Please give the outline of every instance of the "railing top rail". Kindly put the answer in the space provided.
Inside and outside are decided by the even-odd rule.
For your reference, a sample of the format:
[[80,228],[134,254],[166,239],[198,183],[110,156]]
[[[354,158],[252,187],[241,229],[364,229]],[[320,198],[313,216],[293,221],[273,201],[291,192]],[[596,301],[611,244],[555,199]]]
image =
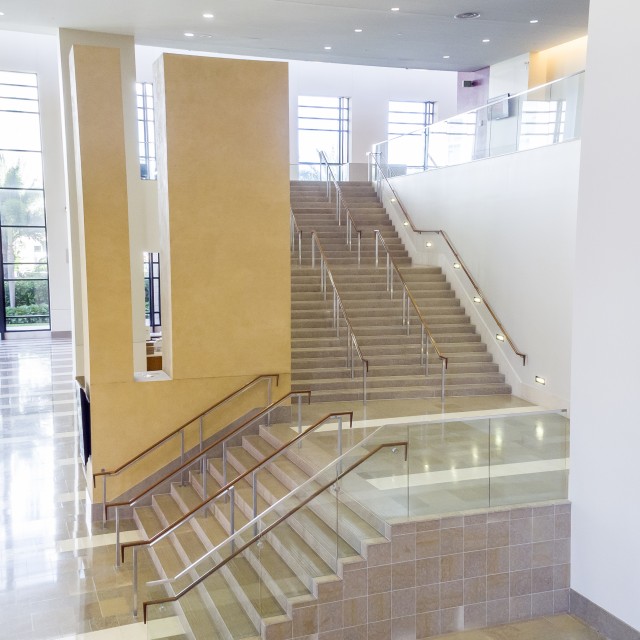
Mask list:
[[397,135],[376,143],[373,146],[384,144],[392,140],[396,140],[408,135],[415,135],[417,132],[426,130],[443,123],[449,121],[474,113],[480,112],[481,110],[493,107],[509,100],[521,98],[527,94],[536,92],[547,87],[565,82],[571,79],[586,74],[585,69],[569,75],[522,91],[487,104],[482,105],[454,115],[421,127],[406,133]]
[[354,332],[353,327],[350,321],[334,280],[333,274],[328,264],[328,260],[320,242],[317,232],[314,229],[311,234],[312,238],[312,244],[314,241],[321,255],[331,284],[336,296],[337,301],[339,305],[353,340],[353,345],[359,358],[364,365],[367,372],[369,369],[369,361],[363,355]]
[[143,617],[145,624],[147,620],[147,610],[149,606],[167,603],[176,601],[243,552],[249,547],[298,511],[338,481],[365,462],[383,448],[404,447],[405,451],[405,462],[407,459],[408,441],[398,441],[396,442],[384,443],[377,446],[347,468],[336,474],[335,478],[321,486],[293,508],[256,534],[248,541],[240,546],[236,547],[232,554],[218,563],[189,585],[173,596],[164,598],[147,601],[143,602]]
[[201,458],[212,449],[230,438],[249,425],[267,414],[288,399],[293,397],[297,397],[306,395],[310,404],[311,390],[302,390],[304,391],[289,392],[226,434],[213,442],[176,468],[166,474],[143,491],[126,501],[116,502],[110,502],[105,505],[107,509],[127,506],[131,506],[154,489],[188,467],[196,461]]
[[444,230],[437,230],[419,229],[416,227],[397,194],[381,167],[376,154],[371,152],[370,156],[373,160],[378,170],[390,189],[405,218],[413,232],[420,234],[426,233],[437,234],[441,235],[454,255],[456,260],[476,291],[507,341],[514,353],[523,360],[523,365],[526,365],[527,355],[520,351],[493,309],[463,260]]
[[326,164],[328,174],[331,178],[339,198],[343,202],[344,208],[351,223],[354,229],[359,236],[362,232],[357,226],[352,216],[351,212],[345,199],[338,181],[337,181],[324,152],[320,150],[318,152],[321,159],[321,163]]
[[[153,545],[172,533],[204,507],[229,491],[229,489],[271,461],[292,445],[296,443],[331,419],[343,416],[349,416],[349,428],[353,427],[353,410],[343,412],[333,412],[326,415],[294,438],[277,449],[219,489],[215,494],[209,497],[173,523],[146,540],[137,540],[121,544],[121,557],[124,562],[125,548],[137,546]],[[180,578],[213,552],[209,550],[205,555],[194,562],[175,576],[173,580]]]
[[413,306],[420,321],[430,339],[435,350],[440,360],[444,362],[445,368],[448,368],[448,358],[441,353],[424,317],[421,312],[416,301],[408,287],[408,286],[386,244],[380,231],[376,229],[374,232],[385,250],[394,269],[397,274],[406,293]]
[[95,488],[95,481],[98,476],[104,476],[117,475],[125,469],[145,456],[162,444],[170,439],[195,421],[205,416],[212,411],[222,405],[239,395],[262,380],[269,378],[276,378],[276,385],[279,385],[279,374],[264,374],[255,378],[251,381],[238,389],[234,391],[193,417],[153,444],[129,460],[123,463],[117,468],[109,470],[104,470],[93,473],[93,482]]

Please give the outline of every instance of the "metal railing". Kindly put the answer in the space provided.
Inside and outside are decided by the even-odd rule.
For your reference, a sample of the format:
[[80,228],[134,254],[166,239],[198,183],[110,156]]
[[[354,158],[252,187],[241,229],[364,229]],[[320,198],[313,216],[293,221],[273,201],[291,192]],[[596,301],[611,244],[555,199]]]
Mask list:
[[349,249],[352,250],[352,245],[353,233],[356,232],[357,240],[358,265],[360,265],[361,259],[361,244],[362,232],[357,226],[348,207],[340,186],[323,151],[318,151],[320,159],[321,168],[326,165],[326,172],[327,198],[331,204],[331,185],[333,185],[336,195],[336,215],[339,227],[342,225],[342,212],[344,209],[346,216],[346,232],[347,238],[346,243]]
[[[296,437],[280,447],[232,480],[223,485],[217,492],[203,501],[180,518],[148,539],[128,542],[121,545],[121,561],[124,563],[126,548],[133,548],[133,615],[137,617],[138,565],[137,552],[142,547],[151,547],[173,533],[185,523],[191,520],[198,512],[211,506],[213,502],[222,496],[229,497],[229,536],[233,536],[236,532],[235,523],[235,501],[236,485],[245,479],[249,480],[252,487],[252,519],[256,519],[258,515],[258,485],[256,475],[266,464],[271,463],[294,444],[301,446],[304,438],[333,418],[337,418],[338,423],[337,434],[337,454],[340,459],[343,454],[342,429],[344,416],[348,416],[350,429],[353,425],[353,411],[349,412],[335,412],[328,414],[315,423],[299,433]],[[215,554],[226,541],[213,548],[172,578],[156,581],[150,584],[157,584],[171,582],[181,578],[210,556]]]
[[103,481],[103,526],[107,521],[107,477],[117,476],[137,462],[141,460],[164,444],[175,438],[180,437],[180,460],[184,463],[185,449],[185,430],[195,422],[199,421],[199,436],[198,447],[202,450],[204,439],[204,420],[208,414],[243,394],[256,385],[263,381],[267,381],[267,405],[271,404],[272,381],[275,377],[277,387],[279,383],[279,374],[265,374],[255,378],[251,381],[228,395],[181,425],[129,460],[123,463],[119,467],[109,470],[103,469],[93,474],[93,486],[96,487],[96,478],[102,475]]
[[406,326],[407,336],[410,332],[410,308],[413,307],[421,328],[421,365],[425,365],[425,377],[429,377],[429,354],[427,336],[441,362],[441,399],[444,403],[445,391],[445,378],[448,365],[448,358],[442,355],[432,334],[419,308],[389,250],[379,230],[375,230],[375,265],[379,267],[379,246],[380,244],[386,253],[386,286],[392,300],[394,296],[394,273],[399,280],[403,291],[402,310],[402,324]]
[[[284,522],[318,496],[333,486],[343,478],[384,448],[395,448],[404,447],[406,463],[408,451],[408,440],[380,444],[351,465],[346,469],[338,471],[335,477],[328,482],[323,484],[293,508],[270,524],[259,531],[256,531],[256,523],[250,521],[242,530],[246,530],[250,527],[254,527],[254,535],[245,543],[233,548],[233,553],[219,562],[189,585],[173,596],[146,601],[143,604],[143,615],[144,623],[147,623],[147,611],[150,606],[176,602],[187,593],[200,584],[274,529]],[[276,505],[271,506],[272,510]]]
[[480,287],[444,230],[428,230],[418,229],[401,201],[382,168],[375,153],[369,153],[370,162],[376,167],[375,175],[376,191],[380,193],[382,181],[386,184],[392,195],[392,200],[399,208],[406,221],[405,226],[409,226],[414,233],[423,234],[436,234],[441,236],[455,258],[454,267],[463,271],[477,294],[477,303],[482,302],[500,330],[498,336],[509,344],[515,355],[522,359],[523,366],[526,365],[527,355],[520,351],[486,298]]
[[116,515],[115,519],[116,525],[116,566],[120,566],[121,558],[120,525],[120,508],[132,507],[152,491],[180,473],[180,480],[184,485],[184,475],[188,468],[196,463],[200,462],[203,474],[203,490],[206,495],[206,455],[216,447],[222,445],[223,475],[224,485],[227,481],[227,452],[229,440],[238,434],[250,425],[265,417],[269,423],[271,412],[289,399],[298,398],[298,429],[301,430],[302,420],[302,397],[306,396],[310,404],[311,390],[300,391],[288,393],[230,431],[201,450],[195,455],[183,462],[177,467],[157,480],[148,487],[130,499],[125,501],[105,503],[105,517],[108,509],[115,509]]
[[302,263],[302,232],[299,227],[294,215],[292,208],[290,208],[290,248],[292,253],[295,252],[296,242],[297,240],[298,263],[301,267]]
[[340,315],[341,313],[347,329],[347,353],[346,366],[350,369],[351,378],[355,378],[354,362],[355,364],[354,352],[358,357],[362,364],[363,390],[363,404],[366,404],[367,396],[367,375],[369,368],[369,362],[363,355],[354,332],[341,298],[338,292],[332,272],[328,265],[326,256],[315,230],[311,233],[312,268],[315,268],[316,260],[316,247],[320,257],[320,285],[325,301],[327,297],[327,278],[333,290],[333,310],[332,314],[333,326],[336,331],[336,337],[340,339]]

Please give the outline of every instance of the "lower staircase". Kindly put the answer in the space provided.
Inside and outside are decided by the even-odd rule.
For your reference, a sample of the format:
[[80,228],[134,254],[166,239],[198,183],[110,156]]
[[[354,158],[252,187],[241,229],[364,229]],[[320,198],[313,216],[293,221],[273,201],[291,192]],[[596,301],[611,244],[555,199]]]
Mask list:
[[[384,523],[359,505],[340,502],[338,524],[335,492],[327,490],[221,568],[180,599],[180,606],[175,608],[187,638],[209,639],[272,638],[306,638],[318,633],[323,624],[318,608],[320,603],[335,600],[338,591],[342,594],[342,570],[346,564],[358,562],[378,545],[389,544],[384,535]],[[220,497],[205,514],[203,510],[169,536],[154,545],[150,554],[161,579],[170,579],[222,543],[220,548],[173,585],[173,592],[178,592],[232,553],[232,549],[226,541],[231,531],[231,501]],[[300,486],[334,457],[322,447],[315,446],[306,435],[301,448],[296,444],[261,470],[256,479],[259,514]],[[173,483],[169,493],[154,495],[152,505],[134,509],[134,518],[143,538],[147,539],[198,506],[204,499],[202,472],[191,472],[189,483]],[[258,434],[243,437],[241,445],[228,448],[227,481],[237,477],[293,438],[297,432],[286,425],[261,426]],[[236,532],[253,517],[253,487],[249,476],[240,482],[235,492],[233,517]],[[210,497],[223,486],[222,458],[207,460],[207,493]],[[158,597],[157,588],[141,597]],[[255,534],[251,526],[243,540]],[[287,508],[293,507],[301,498],[296,498]]]
[[367,399],[415,398],[438,397],[441,393],[441,363],[433,349],[429,349],[429,375],[425,376],[420,353],[421,331],[415,315],[408,334],[402,323],[402,292],[397,290],[392,300],[386,288],[386,253],[379,248],[379,267],[375,263],[375,229],[379,230],[419,307],[443,355],[448,358],[445,392],[447,396],[510,394],[511,390],[439,267],[431,266],[414,266],[390,220],[370,183],[344,182],[340,186],[353,218],[362,235],[360,265],[357,256],[357,237],[354,232],[351,250],[346,244],[345,221],[338,225],[334,198],[328,203],[325,182],[291,182],[291,208],[302,235],[302,265],[296,252],[292,257],[292,372],[294,389],[311,388],[316,401],[343,401],[362,400],[362,370],[358,360],[354,379],[346,366],[346,333],[343,329],[340,340],[333,325],[332,292],[328,291],[326,301],[320,290],[320,270],[311,266],[311,233],[315,231],[325,253],[339,292],[364,357],[369,361]]

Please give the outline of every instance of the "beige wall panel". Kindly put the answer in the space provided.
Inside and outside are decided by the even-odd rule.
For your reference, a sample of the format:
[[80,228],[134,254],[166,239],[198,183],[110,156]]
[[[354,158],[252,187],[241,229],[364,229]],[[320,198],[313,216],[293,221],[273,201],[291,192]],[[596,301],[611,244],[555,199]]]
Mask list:
[[72,94],[75,130],[75,152],[77,161],[79,213],[82,217],[81,228],[83,232],[85,267],[82,271],[86,293],[86,307],[83,311],[86,319],[85,349],[89,357],[88,376],[90,385],[131,380],[133,371],[131,313],[131,295],[127,184],[125,159],[124,130],[119,51],[109,47],[74,46],[72,52]]
[[166,157],[161,159],[158,167],[167,169],[165,189],[160,189],[162,227],[170,230],[170,245],[162,253],[170,258],[171,280],[171,317],[162,322],[170,325],[164,348],[171,350],[170,372],[174,379],[258,374],[267,371],[290,372],[290,268],[289,247],[288,110],[288,81],[286,64],[171,55],[164,55],[155,73],[164,76],[158,84],[158,113],[167,130],[159,134],[166,137]]
[[[100,428],[92,429],[93,471],[116,468],[159,440],[163,436],[177,428],[251,380],[254,376],[193,380],[126,383],[94,386],[92,390],[91,407],[92,423]],[[265,406],[267,399],[267,382],[262,382],[240,397],[215,410],[206,418],[204,438],[209,437],[253,408]],[[108,480],[108,497],[112,499],[153,473],[179,455],[179,438],[122,474]],[[272,399],[277,400],[290,390],[290,378],[282,376],[278,387],[273,382]],[[187,431],[186,449],[194,445],[198,436],[198,423],[193,423]],[[102,501],[102,488],[100,484],[94,493],[95,501]]]

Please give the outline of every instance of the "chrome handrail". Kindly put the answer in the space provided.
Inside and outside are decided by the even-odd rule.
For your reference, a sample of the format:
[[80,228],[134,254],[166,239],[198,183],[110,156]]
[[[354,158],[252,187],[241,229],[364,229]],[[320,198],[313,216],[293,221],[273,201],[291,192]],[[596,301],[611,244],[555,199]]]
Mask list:
[[[353,427],[353,412],[335,412],[328,414],[315,423],[299,433],[296,437],[280,447],[232,480],[225,484],[214,494],[186,513],[173,523],[146,540],[138,540],[125,543],[121,545],[121,561],[124,562],[126,548],[151,547],[173,533],[205,507],[222,495],[228,495],[230,500],[230,529],[229,536],[233,536],[235,532],[235,490],[237,484],[251,475],[253,519],[257,519],[258,509],[256,473],[268,463],[272,462],[293,444],[301,445],[303,438],[323,425],[332,418],[338,418],[338,438],[337,447],[338,459],[343,456],[342,431],[343,416],[349,416],[349,428]],[[227,541],[223,541],[187,567],[172,578],[152,582],[156,584],[169,582],[179,579],[189,572],[208,557],[217,552]],[[133,615],[137,617],[137,603],[138,577],[137,554],[133,556]]]
[[[184,484],[183,476],[186,469],[199,460],[206,463],[206,454],[215,447],[222,445],[223,475],[224,482],[226,485],[227,461],[227,444],[230,438],[236,435],[246,427],[265,416],[269,421],[270,413],[288,399],[296,397],[298,401],[298,427],[301,428],[301,398],[306,395],[309,403],[311,398],[311,390],[289,392],[268,406],[221,437],[217,439],[188,460],[182,462],[179,466],[163,476],[135,496],[125,501],[105,503],[105,514],[108,509],[115,509],[116,513],[115,521],[116,545],[116,566],[120,566],[120,524],[119,509],[123,507],[132,507],[141,499],[147,495],[154,489],[166,482],[171,478],[180,473]],[[205,484],[204,490],[206,493],[206,474],[203,474]],[[204,470],[205,465],[202,464]]]
[[279,374],[263,374],[229,394],[175,429],[138,454],[115,469],[107,470],[103,468],[100,472],[93,473],[93,486],[96,487],[96,477],[103,476],[103,500],[102,504],[103,518],[103,526],[107,518],[106,498],[107,488],[106,484],[108,476],[116,476],[136,462],[142,459],[163,444],[179,434],[181,438],[181,462],[184,458],[185,439],[184,432],[186,428],[199,419],[199,448],[202,449],[204,438],[203,434],[204,426],[204,418],[210,413],[248,390],[263,380],[267,379],[267,405],[271,404],[272,381],[275,377],[277,387],[279,383]]
[[406,463],[408,450],[408,441],[399,441],[380,444],[351,465],[345,470],[340,470],[331,481],[322,485],[306,498],[272,523],[254,535],[249,541],[234,549],[232,554],[218,563],[189,585],[173,596],[143,602],[143,618],[145,625],[147,621],[147,610],[149,606],[175,602],[205,580],[275,528],[308,504],[312,500],[328,489],[384,448],[392,448],[404,447]]
[[331,197],[330,180],[336,191],[336,213],[338,224],[341,227],[341,212],[344,207],[347,218],[347,244],[350,251],[352,247],[353,230],[356,232],[358,241],[358,265],[360,265],[361,259],[361,242],[362,232],[357,226],[348,207],[340,186],[334,175],[324,151],[317,150],[320,158],[321,172],[322,174],[322,166],[326,164],[327,178],[327,198],[331,203]]
[[430,230],[418,229],[409,215],[378,161],[377,154],[370,152],[368,155],[376,166],[376,175],[377,189],[379,192],[381,181],[380,176],[383,178],[391,192],[396,203],[400,209],[412,231],[419,234],[427,233],[441,235],[456,259],[456,262],[465,274],[478,295],[477,297],[481,300],[496,323],[501,333],[515,354],[522,359],[523,366],[526,365],[527,355],[520,351],[493,309],[463,260],[444,230]]
[[299,227],[297,222],[292,208],[290,206],[290,246],[292,254],[295,251],[296,239],[298,244],[298,262],[301,267],[302,263],[302,232]]
[[334,277],[328,265],[326,255],[320,242],[316,230],[311,232],[312,268],[315,268],[315,263],[316,245],[320,255],[320,279],[321,291],[326,301],[327,291],[327,275],[333,290],[333,314],[332,312],[333,325],[336,330],[336,337],[340,338],[340,322],[339,315],[341,311],[347,328],[347,357],[346,366],[350,369],[352,378],[355,378],[354,369],[354,350],[362,363],[363,379],[363,404],[366,404],[367,396],[367,375],[369,368],[369,361],[363,355],[354,332],[341,298],[338,292]]
[[402,324],[406,324],[407,336],[410,331],[410,302],[413,307],[421,325],[421,362],[425,367],[425,375],[428,379],[429,356],[428,345],[425,340],[425,333],[430,340],[441,363],[442,368],[441,399],[444,403],[445,391],[445,377],[448,366],[448,358],[442,355],[434,338],[420,310],[388,248],[379,230],[375,230],[375,260],[376,268],[379,264],[379,256],[378,245],[381,244],[386,253],[386,285],[392,299],[394,294],[393,281],[393,274],[395,270],[403,289],[402,316]]

